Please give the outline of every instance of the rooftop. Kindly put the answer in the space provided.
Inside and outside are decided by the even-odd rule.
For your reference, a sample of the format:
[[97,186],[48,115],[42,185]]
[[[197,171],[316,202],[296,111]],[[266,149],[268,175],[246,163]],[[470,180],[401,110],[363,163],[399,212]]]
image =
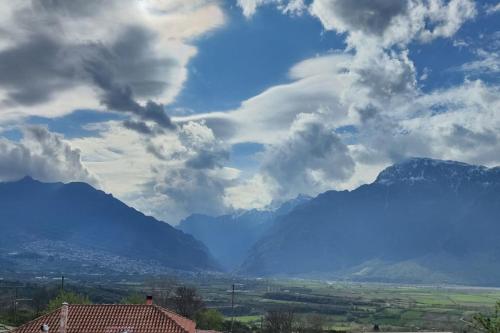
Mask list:
[[[68,316],[66,328],[66,333],[121,333],[125,332],[132,333],[196,333],[196,324],[191,320],[159,306],[145,304],[143,305],[68,305]],[[59,328],[62,308],[56,310],[27,323],[11,331],[11,333],[41,333],[41,326],[45,324],[49,326],[49,333],[55,333],[59,332]]]

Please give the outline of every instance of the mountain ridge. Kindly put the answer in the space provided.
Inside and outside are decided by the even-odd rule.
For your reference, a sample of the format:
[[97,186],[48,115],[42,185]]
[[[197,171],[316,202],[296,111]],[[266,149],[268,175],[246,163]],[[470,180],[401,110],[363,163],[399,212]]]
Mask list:
[[196,238],[203,242],[222,265],[228,270],[233,270],[237,268],[252,245],[264,234],[270,229],[276,219],[292,210],[303,203],[309,201],[310,197],[303,195],[299,195],[298,197],[266,210],[251,209],[233,214],[228,214],[215,217],[201,214],[193,214],[182,221],[178,226],[179,229],[191,234]]
[[[42,261],[54,260],[51,265],[63,270],[70,266],[96,266],[111,271],[115,268],[122,273],[127,273],[127,267],[118,261],[129,262],[134,268],[130,271],[207,270],[219,270],[218,265],[205,246],[190,235],[184,233],[164,222],[159,221],[128,206],[111,195],[82,182],[64,183],[44,183],[27,176],[17,181],[0,183],[0,223],[4,237],[0,236],[0,257],[16,262],[19,270],[29,270],[29,266],[42,267],[41,263],[28,263],[8,253],[44,253]],[[102,265],[101,260],[109,261],[111,265]],[[77,252],[85,257],[79,259]]]
[[[373,183],[363,185],[352,191],[327,191],[280,218],[273,228],[272,232],[258,241],[250,251],[241,268],[242,273],[260,276],[277,275],[305,275],[328,276],[332,278],[397,281],[394,266],[411,267],[416,271],[431,271],[442,277],[440,282],[494,284],[500,277],[500,245],[500,220],[500,167],[489,168],[457,162],[413,158],[384,169]],[[429,282],[424,273],[416,274],[412,281]],[[476,267],[476,272],[466,272],[460,265]],[[369,265],[376,261],[381,263],[378,268]],[[354,275],[365,268],[366,274]],[[487,262],[492,262],[493,274]],[[401,282],[409,280],[402,277]]]

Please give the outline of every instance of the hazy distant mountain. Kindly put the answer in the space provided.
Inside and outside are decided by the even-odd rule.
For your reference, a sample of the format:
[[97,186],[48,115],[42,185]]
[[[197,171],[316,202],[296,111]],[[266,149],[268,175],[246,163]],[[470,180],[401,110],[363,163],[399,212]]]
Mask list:
[[390,167],[381,172],[375,182],[352,191],[329,191],[300,206],[281,218],[267,234],[251,250],[242,267],[242,272],[258,275],[309,275],[366,280],[421,282],[450,282],[500,285],[500,167],[489,168],[456,162],[427,159],[411,159]]
[[90,273],[100,272],[147,273],[163,272],[170,269],[187,270],[216,270],[217,265],[204,245],[189,235],[151,217],[146,216],[111,196],[84,183],[42,183],[27,177],[18,182],[0,183],[0,271],[21,272],[42,270],[47,273],[58,271]]
[[178,228],[200,240],[209,248],[211,252],[224,267],[229,270],[239,267],[251,247],[268,229],[273,223],[276,218],[288,213],[294,208],[310,199],[309,197],[302,195],[294,199],[286,202],[274,210],[258,210],[254,209],[230,215],[224,215],[215,217],[198,214],[193,214],[184,220],[179,224]]

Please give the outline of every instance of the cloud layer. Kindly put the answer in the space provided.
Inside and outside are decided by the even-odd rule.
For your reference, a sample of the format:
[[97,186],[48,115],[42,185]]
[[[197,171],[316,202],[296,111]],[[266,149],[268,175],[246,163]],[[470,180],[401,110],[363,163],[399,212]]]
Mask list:
[[[483,79],[498,71],[498,36],[485,36],[488,45],[475,45],[473,41],[453,41],[458,47],[473,47],[474,58],[443,73],[460,73],[463,79],[440,89],[423,89],[429,69],[418,67],[415,61],[420,46],[429,46],[441,39],[451,41],[463,25],[483,15],[497,15],[496,6],[479,7],[471,0],[237,0],[249,25],[262,6],[273,6],[285,16],[307,15],[319,21],[326,33],[335,34],[345,42],[345,48],[329,51],[298,62],[289,69],[286,80],[242,101],[235,109],[168,118],[166,110],[186,82],[188,61],[196,54],[196,38],[225,23],[221,2],[204,0],[180,1],[50,1],[17,1],[15,5],[0,4],[0,58],[0,102],[3,112],[0,122],[18,121],[21,114],[55,117],[80,108],[105,109],[122,114],[124,119],[86,125],[98,135],[68,139],[38,127],[24,127],[23,139],[18,142],[2,139],[0,152],[5,161],[0,167],[0,176],[10,180],[27,173],[44,180],[81,180],[96,183],[99,176],[99,185],[140,210],[173,223],[192,213],[220,214],[242,208],[264,207],[272,202],[283,201],[301,194],[314,195],[329,189],[348,189],[372,180],[384,166],[410,156],[425,156],[492,165],[499,163],[500,103],[498,82]],[[234,166],[231,154],[236,144],[256,143],[262,149],[248,157],[257,165],[250,170]]]

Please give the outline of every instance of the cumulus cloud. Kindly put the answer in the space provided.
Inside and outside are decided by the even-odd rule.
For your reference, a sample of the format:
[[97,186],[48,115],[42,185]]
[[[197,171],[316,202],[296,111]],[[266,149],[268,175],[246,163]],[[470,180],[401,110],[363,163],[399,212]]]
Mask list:
[[314,0],[310,7],[311,14],[319,18],[325,28],[348,34],[348,42],[355,46],[361,46],[366,38],[377,38],[382,45],[386,47],[396,44],[406,44],[416,38],[425,42],[441,37],[449,37],[456,33],[463,23],[476,15],[475,3],[471,0],[452,0],[448,1],[436,0],[406,0],[402,1],[394,0],[358,0],[354,1],[344,0]]
[[171,126],[161,104],[170,103],[179,92],[186,77],[186,64],[196,52],[196,48],[189,44],[189,40],[223,23],[224,14],[217,4],[209,0],[181,1],[128,0],[122,1],[72,1],[23,0],[0,6],[1,23],[0,46],[0,102],[5,114],[31,114],[53,116],[71,112],[78,108],[98,108],[100,103],[110,109],[133,113],[138,117],[153,121],[165,127]]
[[471,81],[459,86],[417,97],[406,107],[402,106],[405,116],[400,119],[392,119],[380,114],[366,122],[360,129],[360,133],[357,138],[355,157],[356,161],[367,165],[384,163],[389,164],[410,156],[426,156],[441,159],[459,160],[475,164],[495,165],[500,163],[498,152],[500,147],[500,142],[496,134],[500,129],[500,120],[495,112],[499,107],[498,88],[486,85],[480,81]]
[[[396,44],[405,44],[416,38],[427,42],[436,38],[453,36],[464,22],[474,17],[478,13],[475,4],[472,0],[451,0],[447,1],[441,0],[313,0],[308,7],[303,1],[291,0],[238,0],[238,4],[242,9],[245,16],[250,17],[257,11],[258,7],[265,5],[275,5],[284,13],[302,13],[307,9],[310,14],[318,18],[326,30],[334,30],[340,33],[348,33],[348,43],[361,45],[365,38],[378,38],[384,46],[390,46]],[[488,12],[494,12],[494,7],[490,7]]]
[[[220,214],[228,211],[231,207],[224,200],[226,187],[233,186],[239,176],[239,171],[226,166],[229,158],[229,146],[215,136],[212,130],[202,122],[188,122],[178,125],[176,131],[168,131],[155,135],[142,135],[143,129],[130,131],[118,121],[110,121],[105,123],[96,124],[93,130],[99,131],[99,136],[72,139],[71,144],[79,148],[86,157],[86,163],[102,180],[102,187],[128,204],[146,213],[170,223],[176,223],[191,213]],[[128,124],[134,127],[138,124]]]
[[201,122],[189,122],[180,127],[178,136],[180,148],[175,155],[174,159],[171,158],[169,163],[155,166],[154,170],[155,174],[154,197],[164,197],[165,207],[169,208],[171,218],[180,219],[192,213],[202,213],[216,215],[225,212],[227,207],[224,201],[224,194],[226,187],[233,183],[238,174],[237,170],[224,167],[229,159],[228,147],[215,137],[211,129]]
[[[243,184],[225,191],[241,208],[250,203],[262,205],[261,201],[237,193],[252,186],[262,189],[259,193],[266,193],[265,197],[291,196],[294,188],[299,192],[314,194],[326,188],[349,188],[373,180],[378,170],[407,156],[429,156],[492,163],[486,156],[494,156],[496,121],[489,108],[496,108],[491,92],[493,88],[484,86],[480,81],[429,94],[423,93],[418,85],[417,70],[410,56],[408,45],[413,41],[426,43],[438,38],[452,37],[464,23],[476,16],[475,2],[469,0],[391,1],[372,1],[314,0],[308,8],[309,13],[317,17],[326,29],[345,34],[348,46],[344,52],[308,59],[294,66],[290,71],[291,83],[275,86],[242,103],[241,107],[229,113],[217,113],[188,117],[189,120],[210,119],[207,124],[218,135],[228,135],[218,131],[224,121],[237,129],[236,134],[230,133],[226,139],[232,142],[260,142],[268,147],[261,157],[262,169],[257,175]],[[316,152],[307,142],[315,139],[296,129],[302,127],[294,122],[305,114],[321,115],[320,129],[313,127],[324,142],[330,142],[330,151],[336,151],[338,160],[328,166],[318,162],[332,157],[308,155],[305,146]],[[250,1],[245,15],[250,16],[262,5],[285,6],[288,1]],[[466,147],[479,144],[482,140],[489,140],[490,147],[475,155]],[[472,120],[464,115],[480,115],[482,125],[471,126]],[[456,136],[460,132],[464,139],[460,142]],[[477,99],[471,96],[471,91],[477,92]]]
[[287,1],[279,0],[237,0],[238,7],[241,7],[243,14],[247,17],[251,17],[257,11],[258,7],[265,5],[275,5],[285,14],[301,14],[308,8],[303,0],[291,0]]
[[35,126],[29,126],[22,129],[23,136],[20,142],[16,142],[5,139],[0,139],[0,180],[7,181],[17,180],[25,176],[29,176],[41,181],[52,182],[60,181],[64,182],[77,181],[86,182],[96,186],[98,185],[98,180],[86,167],[81,160],[81,154],[79,150],[74,148],[59,135],[49,132],[45,127]]
[[354,162],[347,147],[342,141],[318,114],[299,114],[292,125],[288,137],[281,143],[269,146],[263,155],[261,171],[264,177],[270,181],[274,197],[283,200],[290,199],[300,194],[316,194],[322,191],[332,188],[337,181],[350,178],[354,170]]
[[[171,121],[163,107],[174,100],[186,78],[186,63],[197,51],[188,41],[223,23],[223,14],[216,2],[205,0],[131,1],[22,1],[11,6],[0,5],[0,12],[6,19],[0,23],[0,100],[4,109],[3,118],[22,110],[29,114],[54,115],[69,112],[78,107],[105,108],[131,115],[129,119],[90,125],[100,134],[94,137],[75,138],[68,142],[53,134],[37,135],[26,132],[21,143],[2,140],[0,151],[15,162],[3,166],[6,175],[15,174],[8,165],[38,166],[47,179],[76,179],[94,181],[86,166],[98,176],[104,189],[144,212],[173,223],[191,213],[220,214],[236,208],[263,207],[276,199],[285,200],[301,193],[314,195],[324,190],[350,188],[371,180],[381,168],[406,156],[428,156],[489,164],[498,162],[500,124],[494,111],[499,109],[498,89],[478,81],[466,82],[461,86],[425,94],[418,85],[417,71],[408,48],[411,42],[426,43],[438,38],[453,36],[464,23],[477,14],[472,0],[327,0],[302,1],[298,0],[238,0],[238,4],[249,19],[263,5],[274,5],[285,14],[303,14],[317,17],[325,29],[344,34],[347,44],[346,49],[303,60],[290,69],[287,83],[274,86],[242,102],[236,110],[174,117]],[[261,164],[253,174],[242,179],[240,170],[230,168],[230,145],[244,142],[262,143],[264,151],[253,156]],[[478,54],[478,62],[465,65],[462,70],[470,72],[482,70],[493,57]],[[49,162],[40,162],[42,153],[59,166],[49,169]],[[80,160],[80,150],[85,158],[85,167]]]
[[312,3],[311,8],[311,13],[319,18],[325,28],[329,30],[335,30],[342,32],[362,31],[364,33],[378,35],[382,35],[391,24],[394,17],[405,14],[408,10],[408,2],[399,0],[360,0],[356,1],[342,0],[324,1],[326,0],[317,0]]

